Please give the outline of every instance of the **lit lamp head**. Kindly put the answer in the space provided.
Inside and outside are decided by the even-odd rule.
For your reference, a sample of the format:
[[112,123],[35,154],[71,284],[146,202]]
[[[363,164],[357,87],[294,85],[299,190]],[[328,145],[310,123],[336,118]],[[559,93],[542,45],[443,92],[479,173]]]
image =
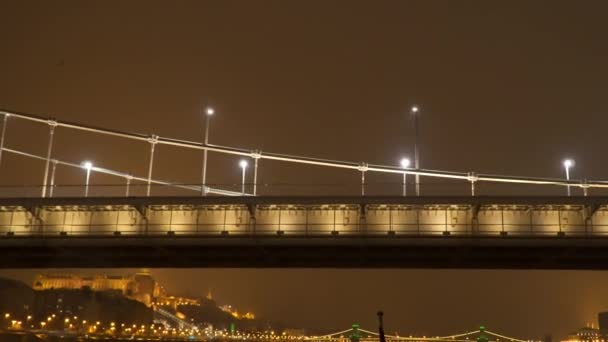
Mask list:
[[248,164],[246,160],[242,160],[239,162],[239,166],[243,169],[247,168]]
[[401,167],[405,169],[409,168],[411,163],[409,158],[402,158],[400,162]]
[[83,168],[90,171],[91,170],[93,166],[92,162],[88,161],[86,161],[81,164]]
[[419,107],[416,105],[415,105],[411,107],[410,112],[413,114],[415,114],[419,112]]
[[206,115],[210,116],[214,115],[215,112],[213,108],[211,107],[207,107],[205,111],[206,113]]
[[568,169],[574,166],[575,164],[574,160],[570,159],[565,159],[563,162],[564,167]]

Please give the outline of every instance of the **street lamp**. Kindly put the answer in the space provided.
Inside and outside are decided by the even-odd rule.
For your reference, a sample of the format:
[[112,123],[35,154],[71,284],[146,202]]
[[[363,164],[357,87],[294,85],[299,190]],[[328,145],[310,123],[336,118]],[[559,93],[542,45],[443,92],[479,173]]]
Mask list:
[[[209,130],[210,124],[210,118],[215,114],[215,110],[211,107],[205,107],[205,125],[204,142],[204,146],[207,147],[208,143]],[[205,147],[203,159],[202,178],[201,195],[205,196],[207,192],[206,189],[206,177],[207,165],[208,151]]]
[[[570,168],[574,166],[575,164],[574,160],[570,159],[565,159],[564,161],[563,159],[563,164],[565,171],[566,176],[566,180],[569,181],[570,179],[570,171],[569,173]],[[568,183],[567,188],[567,195],[570,196],[571,194],[570,186]]]
[[[410,110],[410,113],[413,118],[414,122],[414,166],[416,170],[419,170],[420,165],[419,164],[418,138],[418,118],[420,109],[417,105],[413,105]],[[419,174],[415,174],[415,182],[416,196],[420,196],[420,183]]]
[[[409,158],[402,158],[400,162],[401,167],[404,169],[408,169],[410,166],[411,162]],[[403,190],[403,196],[406,196],[407,192],[407,186],[406,179],[407,173],[404,172],[403,175],[403,184],[402,182]]]
[[239,163],[240,168],[241,166],[242,172],[242,178],[241,191],[244,196],[245,193],[245,181],[246,169],[248,165],[247,161],[245,160],[241,160]]
[[86,161],[82,163],[82,167],[86,170],[85,192],[85,197],[88,197],[89,188],[89,184],[91,169],[93,168],[93,164],[89,161]]

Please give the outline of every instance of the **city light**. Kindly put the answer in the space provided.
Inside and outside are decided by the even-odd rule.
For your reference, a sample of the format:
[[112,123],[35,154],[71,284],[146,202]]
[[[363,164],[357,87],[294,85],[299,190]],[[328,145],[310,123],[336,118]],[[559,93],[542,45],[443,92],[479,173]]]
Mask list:
[[211,107],[206,107],[206,111],[205,109],[206,115],[209,115],[210,116],[215,114],[215,112],[213,108]]
[[401,167],[405,169],[409,168],[411,164],[411,162],[409,158],[402,158],[400,162]]
[[239,163],[239,166],[242,168],[247,168],[248,164],[249,163],[245,160],[241,160]]

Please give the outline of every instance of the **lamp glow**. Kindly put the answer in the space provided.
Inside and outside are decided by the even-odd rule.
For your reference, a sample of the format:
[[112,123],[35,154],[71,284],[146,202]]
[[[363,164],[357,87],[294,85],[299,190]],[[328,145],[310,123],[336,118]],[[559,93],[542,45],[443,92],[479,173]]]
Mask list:
[[[405,172],[403,173],[402,192],[402,196],[404,196],[404,198],[407,194],[407,173]],[[410,167],[411,163],[411,162],[409,158],[403,158],[400,160],[400,164],[403,169],[407,169]]]
[[206,112],[207,115],[213,115],[215,112],[213,108],[211,107],[207,107],[205,112]]
[[[573,159],[566,159],[564,160],[563,161],[563,165],[565,170],[566,180],[569,181],[570,181],[570,168],[574,166],[575,163]],[[571,191],[569,183],[567,186],[567,195],[570,196],[571,196]]]
[[81,164],[82,166],[86,171],[85,187],[84,192],[84,196],[87,197],[88,197],[89,189],[89,184],[91,172],[93,166],[92,162],[88,161],[86,161]]
[[246,171],[248,164],[246,160],[241,160],[239,163],[239,165],[242,170],[241,189],[242,196],[243,195],[245,195],[245,187]]

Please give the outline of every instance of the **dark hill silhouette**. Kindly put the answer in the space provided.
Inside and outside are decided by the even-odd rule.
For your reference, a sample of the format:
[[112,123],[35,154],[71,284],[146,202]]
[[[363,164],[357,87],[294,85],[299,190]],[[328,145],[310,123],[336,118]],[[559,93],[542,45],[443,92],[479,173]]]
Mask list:
[[56,324],[58,328],[62,328],[63,317],[73,318],[74,315],[80,320],[123,323],[130,325],[135,324],[143,324],[148,325],[152,323],[153,311],[142,303],[124,297],[120,292],[112,291],[93,291],[87,288],[77,290],[67,289],[55,289],[40,291],[35,291],[24,283],[8,279],[0,278],[0,312],[9,313],[18,319],[25,321],[25,317],[32,315],[34,323],[43,320],[54,313],[59,318],[49,323],[49,327],[53,328],[52,324]]
[[35,296],[34,290],[22,282],[4,278],[0,278],[0,313],[10,313],[21,316],[27,316],[27,312],[33,307]]

